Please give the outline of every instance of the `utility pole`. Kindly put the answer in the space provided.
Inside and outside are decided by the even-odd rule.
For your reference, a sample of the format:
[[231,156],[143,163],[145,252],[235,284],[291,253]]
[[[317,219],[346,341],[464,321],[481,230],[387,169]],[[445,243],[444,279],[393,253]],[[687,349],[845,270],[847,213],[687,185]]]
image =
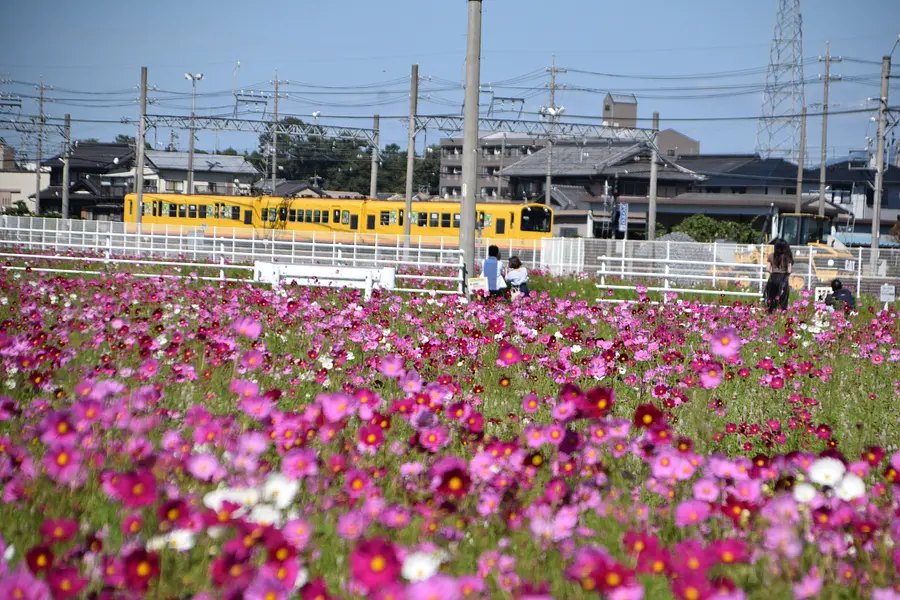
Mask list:
[[832,80],[840,80],[841,76],[831,77],[830,72],[830,67],[832,62],[842,62],[840,57],[835,58],[830,55],[830,42],[826,42],[826,54],[824,58],[820,57],[819,60],[825,62],[824,88],[823,105],[822,126],[821,157],[818,214],[821,218],[825,213],[825,187],[827,152],[827,137],[829,85]]
[[45,87],[41,76],[39,87],[39,110],[38,117],[39,125],[37,135],[37,151],[35,164],[36,180],[35,207],[35,215],[40,216],[41,173],[42,173],[41,165],[44,116],[43,112],[44,98],[44,93]]
[[553,146],[552,137],[548,137],[547,145],[548,151],[547,169],[545,183],[545,205],[549,207],[551,204],[552,172],[552,160]]
[[545,112],[551,125],[548,135],[548,154],[547,171],[545,183],[545,203],[548,208],[551,204],[552,174],[552,162],[553,144],[552,137],[554,128],[553,126],[557,121],[558,116],[562,113],[564,109],[555,105],[556,77],[557,73],[566,73],[566,69],[557,68],[555,62],[555,55],[552,55],[552,61],[551,66],[545,70],[550,73],[549,94],[549,105]]
[[659,113],[654,111],[652,124],[653,132],[653,145],[651,159],[651,168],[647,223],[648,241],[654,241],[656,237],[656,224],[657,202],[658,180],[658,147],[656,146],[657,136],[659,129]]
[[879,113],[875,180],[875,186],[873,203],[872,234],[870,257],[870,269],[874,275],[877,266],[880,244],[881,204],[882,200],[885,163],[885,150],[886,124],[891,64],[891,55],[885,55],[882,62],[882,72],[881,91],[879,101]]
[[468,0],[468,27],[466,63],[466,82],[464,98],[464,136],[462,166],[463,175],[460,238],[460,245],[463,249],[464,265],[464,288],[468,298],[472,295],[468,287],[468,278],[474,276],[476,205],[478,125],[479,110],[480,60],[482,28],[482,0]]
[[169,151],[175,152],[175,139],[176,135],[174,129],[172,129],[171,131],[170,129],[170,134]]
[[408,248],[410,244],[411,219],[414,171],[417,103],[418,89],[418,64],[413,64],[411,68],[409,122],[405,194],[406,200],[403,224],[404,247]]
[[192,81],[192,97],[191,120],[189,146],[188,169],[188,183],[186,192],[188,195],[193,194],[194,190],[193,182],[194,176],[193,167],[195,120],[195,108],[196,82],[203,79],[203,73],[192,74],[187,72],[184,76]]
[[66,114],[64,124],[64,139],[63,162],[62,204],[61,207],[62,219],[69,219],[69,198],[70,176],[70,159],[71,147],[70,114]]
[[369,196],[373,199],[376,198],[377,192],[377,186],[379,162],[380,144],[380,116],[376,113],[373,118],[374,124],[374,142],[372,150],[371,165],[370,190]]
[[804,169],[804,165],[806,150],[806,133],[807,107],[803,105],[801,113],[800,138],[798,151],[798,168],[797,175],[795,208],[794,212],[798,214],[802,212],[802,193]]
[[274,95],[274,109],[273,113],[274,117],[272,132],[272,195],[275,195],[277,172],[277,137],[278,115],[279,85],[278,73],[276,69],[275,73],[274,86],[275,97]]
[[144,170],[145,154],[145,141],[146,133],[145,126],[147,95],[147,67],[143,66],[141,70],[140,113],[138,127],[138,135],[136,143],[135,189],[136,187],[137,201],[136,223],[140,232],[140,224],[142,223],[143,207]]

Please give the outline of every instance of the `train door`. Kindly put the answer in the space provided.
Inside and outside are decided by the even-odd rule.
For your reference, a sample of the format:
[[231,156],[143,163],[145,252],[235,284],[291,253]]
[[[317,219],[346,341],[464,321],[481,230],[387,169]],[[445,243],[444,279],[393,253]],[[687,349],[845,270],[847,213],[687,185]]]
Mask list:
[[248,209],[245,209],[244,214],[244,224],[251,225],[253,224],[252,215],[252,210]]
[[350,229],[354,231],[358,230],[359,218],[360,217],[356,214],[351,214],[350,217]]
[[495,231],[497,235],[501,235],[505,234],[506,226],[505,219],[499,218],[495,222]]

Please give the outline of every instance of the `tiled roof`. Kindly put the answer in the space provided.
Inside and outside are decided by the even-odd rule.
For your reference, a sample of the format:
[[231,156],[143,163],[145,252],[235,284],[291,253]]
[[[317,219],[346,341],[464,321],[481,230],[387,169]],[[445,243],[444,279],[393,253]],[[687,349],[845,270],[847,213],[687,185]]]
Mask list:
[[[70,169],[79,170],[107,170],[126,166],[134,159],[134,152],[131,146],[127,144],[99,143],[86,142],[76,142],[69,160]],[[61,158],[58,156],[41,163],[55,169],[63,167]]]
[[[258,170],[241,156],[197,154],[195,153],[193,159],[193,167],[195,172],[212,172],[234,174],[242,174],[259,175]],[[146,159],[160,170],[188,171],[189,153],[183,152],[172,152],[146,151]]]

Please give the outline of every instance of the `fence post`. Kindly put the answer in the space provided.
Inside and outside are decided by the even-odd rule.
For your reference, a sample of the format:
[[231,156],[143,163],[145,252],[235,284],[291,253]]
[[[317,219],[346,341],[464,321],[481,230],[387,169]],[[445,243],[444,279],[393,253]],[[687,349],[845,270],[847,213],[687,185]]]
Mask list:
[[717,243],[715,240],[713,243],[713,249],[712,280],[712,285],[714,289],[717,288],[717,253]]
[[533,242],[532,266],[532,269],[536,269],[537,244],[536,238]]
[[814,249],[810,247],[808,248],[809,252],[807,285],[807,289],[812,289],[812,280],[813,268],[814,264],[813,261]]
[[666,276],[664,282],[664,288],[666,288],[666,294],[669,288],[670,260],[671,240],[666,240],[666,261],[664,270]]
[[374,263],[377,264],[378,258],[378,238],[379,234],[377,233],[376,232],[374,243],[375,247],[374,254]]
[[856,290],[856,294],[858,298],[861,293],[861,284],[862,262],[862,246],[858,250],[857,271],[857,275],[856,279],[857,281]]
[[276,243],[275,234],[275,229],[272,229],[271,244],[272,244],[271,249],[271,260],[273,263],[276,262],[275,255],[275,247]]
[[627,240],[623,238],[622,243],[621,268],[621,276],[624,281],[625,278],[625,266],[626,250]]
[[225,248],[223,243],[220,243],[220,250],[219,263],[221,267],[219,274],[220,276],[220,280],[224,281],[225,277],[224,269],[225,263]]
[[421,268],[421,263],[422,241],[422,235],[420,235],[419,238],[418,242],[417,261],[417,267]]
[[107,238],[106,260],[103,262],[108,264],[112,254],[112,234],[110,233]]
[[765,261],[765,252],[764,254],[765,245],[760,243],[759,248],[759,257],[760,255],[759,264],[758,287],[759,294],[762,295],[764,287],[764,283]]
[[292,233],[291,252],[291,263],[294,264],[295,262],[296,236],[296,231],[295,229]]
[[332,251],[332,264],[335,264],[340,255],[337,248],[336,235],[336,231],[333,232]]

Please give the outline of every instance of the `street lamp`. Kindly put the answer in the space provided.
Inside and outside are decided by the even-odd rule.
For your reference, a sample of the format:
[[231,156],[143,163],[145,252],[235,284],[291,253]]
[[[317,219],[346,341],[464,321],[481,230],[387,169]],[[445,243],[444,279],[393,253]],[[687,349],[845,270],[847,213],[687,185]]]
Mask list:
[[188,175],[187,194],[193,194],[193,165],[194,143],[194,130],[195,108],[196,82],[203,79],[203,73],[192,74],[190,73],[185,73],[185,79],[192,80],[192,98],[191,121],[189,147],[188,168]]

